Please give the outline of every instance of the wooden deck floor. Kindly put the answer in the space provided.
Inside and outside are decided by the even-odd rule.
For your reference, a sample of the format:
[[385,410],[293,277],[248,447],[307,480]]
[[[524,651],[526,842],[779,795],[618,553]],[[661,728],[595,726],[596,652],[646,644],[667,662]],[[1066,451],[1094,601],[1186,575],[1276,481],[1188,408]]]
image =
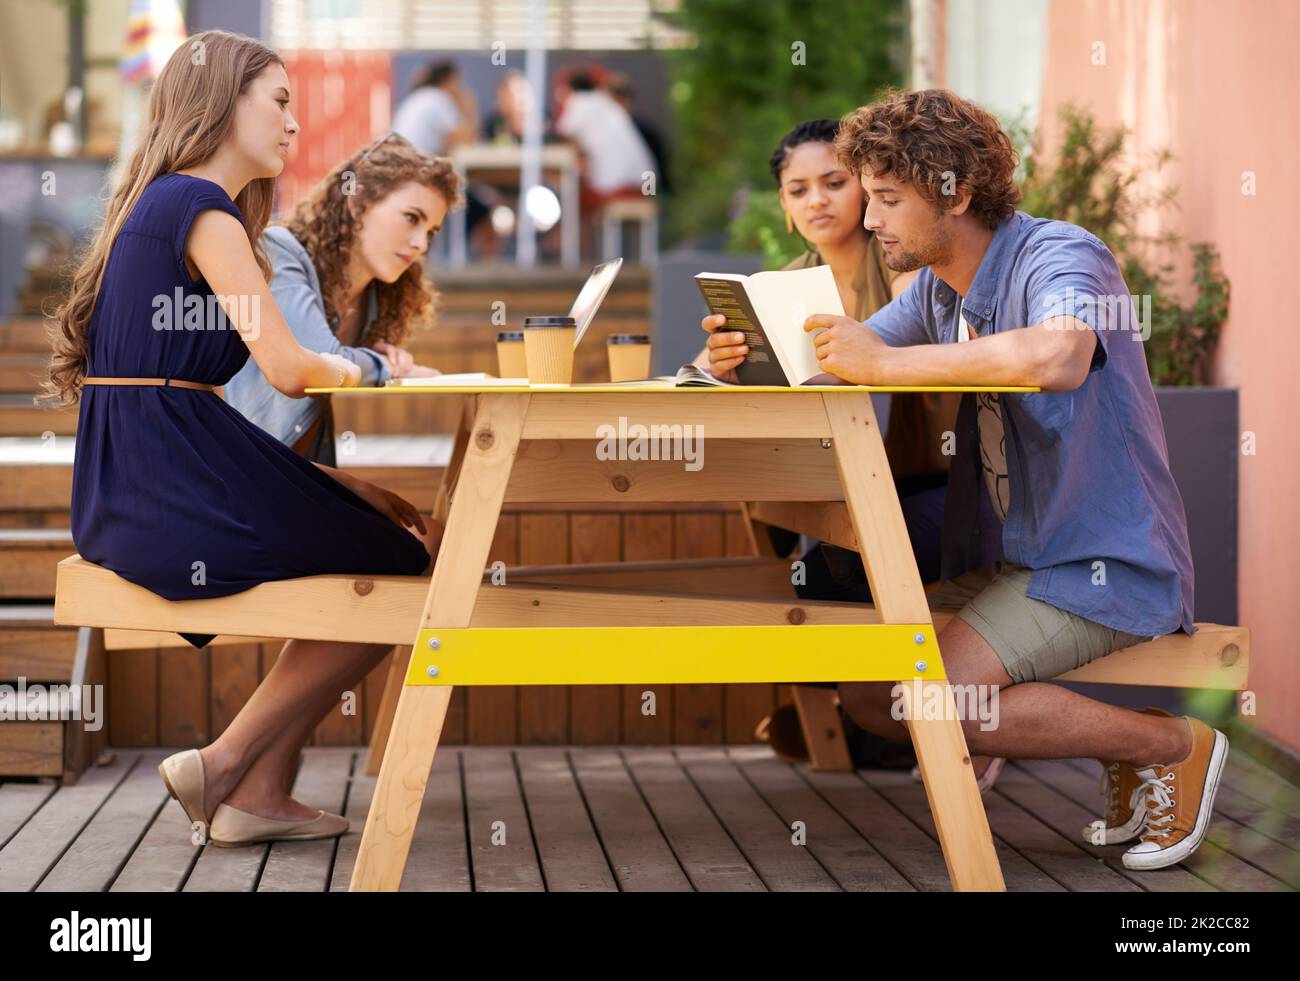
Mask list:
[[[906,772],[866,770],[853,774],[822,774],[776,761],[766,747],[539,748],[446,747],[437,753],[402,890],[939,891],[950,888],[922,790]],[[192,846],[184,813],[166,794],[155,768],[167,750],[117,750],[111,763],[93,768],[70,788],[17,780],[0,783],[0,891],[346,891],[374,781],[359,773],[365,756],[362,748],[308,748],[294,788],[299,800],[349,815],[353,829],[341,839],[228,849]],[[1009,891],[1291,891],[1300,885],[1300,791],[1240,752],[1230,757],[1209,838],[1185,865],[1155,872],[1129,872],[1119,860],[1124,847],[1096,848],[1083,842],[1078,831],[1098,813],[1100,772],[1095,761],[1010,763],[985,803]],[[806,846],[792,843],[795,821],[806,827]]]

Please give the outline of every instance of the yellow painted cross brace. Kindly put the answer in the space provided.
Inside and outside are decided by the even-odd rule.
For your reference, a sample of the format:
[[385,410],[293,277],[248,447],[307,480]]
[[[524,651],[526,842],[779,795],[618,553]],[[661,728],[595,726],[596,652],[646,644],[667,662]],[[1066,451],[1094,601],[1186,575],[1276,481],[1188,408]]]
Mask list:
[[864,625],[802,625],[477,628],[421,629],[412,655],[405,685],[554,685],[678,683],[757,683],[768,682],[941,680],[946,679],[932,624],[868,624]]

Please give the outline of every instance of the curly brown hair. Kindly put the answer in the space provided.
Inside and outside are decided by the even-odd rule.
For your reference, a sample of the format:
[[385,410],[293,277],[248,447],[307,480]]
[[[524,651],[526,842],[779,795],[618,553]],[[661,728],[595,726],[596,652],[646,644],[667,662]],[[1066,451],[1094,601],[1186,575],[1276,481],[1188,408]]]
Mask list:
[[[427,156],[403,138],[392,137],[357,152],[334,168],[296,208],[282,224],[307,248],[320,281],[326,316],[332,320],[338,316],[335,299],[349,292],[348,266],[356,235],[368,209],[404,184],[415,182],[436,191],[446,200],[449,210],[462,203],[461,180],[449,158]],[[415,262],[392,284],[375,281],[377,316],[357,345],[370,346],[377,342],[401,345],[413,323],[430,324],[437,293],[426,275],[423,262]]]
[[969,212],[991,230],[1011,215],[1022,196],[1014,178],[1020,155],[995,117],[972,102],[941,88],[916,91],[886,91],[878,101],[850,112],[843,119],[834,144],[839,161],[854,172],[887,175],[915,186],[919,193],[938,209],[951,205],[954,189],[970,191]]

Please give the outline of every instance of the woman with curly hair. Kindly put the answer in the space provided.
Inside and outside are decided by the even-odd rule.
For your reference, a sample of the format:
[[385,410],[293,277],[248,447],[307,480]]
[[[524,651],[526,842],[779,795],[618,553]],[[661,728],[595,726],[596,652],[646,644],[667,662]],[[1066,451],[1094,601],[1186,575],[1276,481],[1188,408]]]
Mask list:
[[[293,335],[307,349],[344,357],[361,369],[361,385],[381,385],[390,378],[438,375],[438,370],[417,364],[402,345],[413,325],[430,321],[435,293],[424,272],[423,256],[449,210],[459,200],[460,180],[448,159],[428,157],[401,136],[391,132],[336,166],[282,224],[265,229],[262,238],[272,264],[271,292]],[[335,465],[333,422],[329,398],[294,399],[275,389],[254,360],[250,360],[224,390],[228,401],[259,426],[312,461]]]
[[[293,337],[267,285],[271,273],[261,245],[277,178],[298,125],[289,109],[289,81],[280,57],[255,40],[216,30],[194,35],[172,55],[150,93],[146,128],[53,324],[46,398],[79,405],[70,528],[80,555],[171,601],[237,594],[263,582],[321,574],[418,575],[430,570],[442,530],[398,495],[325,466],[310,463],[245,418],[216,393],[251,358],[278,392],[299,399],[309,387],[354,386],[362,378],[358,365],[345,357],[308,350]],[[291,640],[237,716],[211,745],[172,755],[159,766],[164,784],[186,811],[197,838],[221,845],[336,836],[347,830],[348,820],[295,801],[289,793],[302,746],[325,714],[389,652],[389,645]],[[184,634],[200,648],[211,638]]]

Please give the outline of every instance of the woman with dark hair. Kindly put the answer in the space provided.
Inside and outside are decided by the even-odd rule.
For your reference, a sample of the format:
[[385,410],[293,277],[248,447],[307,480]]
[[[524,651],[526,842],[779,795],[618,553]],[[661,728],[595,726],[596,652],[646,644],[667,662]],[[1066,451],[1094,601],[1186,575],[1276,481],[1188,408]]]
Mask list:
[[[864,227],[865,202],[860,182],[837,159],[834,144],[841,122],[824,118],[800,123],[782,138],[771,156],[770,171],[779,189],[788,234],[798,234],[807,248],[784,269],[829,265],[846,314],[862,322],[909,288],[917,272],[899,273],[889,268],[877,238]],[[939,579],[940,561],[939,545],[949,460],[942,452],[944,432],[953,432],[960,395],[945,393],[916,393],[891,396],[885,446],[923,582]],[[795,587],[800,598],[869,602],[872,595],[858,554],[821,542],[803,554],[807,585]],[[709,334],[707,345],[694,363],[722,380],[736,381],[735,370],[749,352],[742,333],[726,331],[723,315],[705,316],[700,326]],[[791,734],[799,743],[798,725],[789,725],[788,709],[779,710],[767,727],[775,749],[781,734]],[[778,552],[785,555],[796,545],[795,534],[775,527],[769,531]],[[869,743],[876,739],[844,720],[851,739]],[[998,764],[981,784],[987,788],[1002,766]],[[976,760],[977,776],[986,761]]]

